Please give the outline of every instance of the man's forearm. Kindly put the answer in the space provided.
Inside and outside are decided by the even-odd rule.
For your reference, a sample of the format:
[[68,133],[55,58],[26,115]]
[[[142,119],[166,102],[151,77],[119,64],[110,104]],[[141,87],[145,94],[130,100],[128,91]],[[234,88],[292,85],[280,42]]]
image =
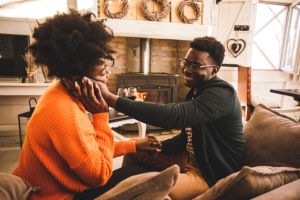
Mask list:
[[117,95],[110,93],[110,94],[105,97],[104,97],[106,101],[109,106],[109,107],[116,108],[116,104],[118,97]]
[[174,128],[176,128],[177,121],[177,117],[173,117],[172,107],[174,107],[170,104],[165,104],[149,102],[144,102],[136,101],[121,97],[119,97],[116,102],[116,110],[134,118],[145,123],[156,126],[163,127],[167,129]]

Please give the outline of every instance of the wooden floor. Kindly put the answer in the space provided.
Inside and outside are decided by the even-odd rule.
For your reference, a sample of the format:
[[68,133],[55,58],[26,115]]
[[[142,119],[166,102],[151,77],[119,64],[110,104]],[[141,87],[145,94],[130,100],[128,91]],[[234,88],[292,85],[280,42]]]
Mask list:
[[20,154],[20,146],[18,132],[16,131],[0,131],[0,172],[2,172],[11,173],[12,171],[16,166],[18,162],[19,152]]
[[8,147],[4,148],[0,148],[0,172],[2,172],[11,173],[14,169],[16,166],[18,162],[19,152],[20,154],[20,148],[18,147]]

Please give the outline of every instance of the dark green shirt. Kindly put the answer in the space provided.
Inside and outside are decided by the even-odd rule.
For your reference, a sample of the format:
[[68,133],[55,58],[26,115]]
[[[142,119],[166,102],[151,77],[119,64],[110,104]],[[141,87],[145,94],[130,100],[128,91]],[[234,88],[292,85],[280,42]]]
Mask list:
[[196,88],[191,89],[187,95],[185,102],[179,103],[162,104],[147,102],[138,102],[122,98],[118,98],[116,109],[130,116],[148,124],[161,127],[168,129],[175,128],[179,128],[182,130],[180,134],[170,139],[163,141],[163,152],[168,153],[178,153],[186,150],[187,136],[184,131],[184,127],[192,127],[193,133],[192,133],[194,153],[202,174],[207,183],[211,186],[216,183],[219,179],[223,178],[228,175],[239,170],[242,166],[244,154],[244,140],[242,130],[243,129],[241,117],[241,106],[235,91],[231,85],[216,77],[212,79]]

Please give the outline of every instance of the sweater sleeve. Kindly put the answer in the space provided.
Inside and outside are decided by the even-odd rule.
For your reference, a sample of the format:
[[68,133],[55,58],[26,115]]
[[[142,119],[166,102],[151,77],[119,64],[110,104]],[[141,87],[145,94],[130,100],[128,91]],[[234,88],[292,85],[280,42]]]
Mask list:
[[90,121],[85,113],[76,109],[76,105],[71,106],[65,105],[63,112],[59,112],[52,116],[51,123],[52,125],[49,129],[49,134],[55,149],[65,161],[66,163],[79,178],[87,185],[91,187],[98,187],[107,183],[112,174],[112,162],[114,151],[114,139],[111,130],[108,125],[108,113],[101,113],[93,116],[93,125]]
[[[136,146],[134,141],[130,140],[126,141],[119,141],[115,142],[114,152],[113,157],[117,157],[128,153],[134,153],[136,150]],[[109,123],[109,115],[97,114],[97,115],[93,115],[93,122],[95,130],[101,133],[101,129],[103,128],[103,124],[108,125]],[[99,139],[99,137],[97,134],[97,139]],[[102,117],[105,116],[105,118]],[[100,139],[101,141],[101,136]],[[98,119],[97,118],[98,115]],[[101,142],[100,140],[99,142]]]
[[115,146],[114,157],[116,157],[130,153],[132,153],[136,152],[136,146],[134,141],[133,140],[130,140],[126,141],[119,141],[115,142]]
[[235,96],[231,90],[224,87],[211,87],[198,96],[194,100],[190,100],[182,103],[173,104],[175,103],[166,104],[162,104],[147,102],[139,102],[119,97],[117,101],[116,109],[121,112],[145,123],[169,129],[174,128],[179,128],[190,127],[203,124],[208,122],[213,121],[225,116],[231,112],[233,108],[233,104]]

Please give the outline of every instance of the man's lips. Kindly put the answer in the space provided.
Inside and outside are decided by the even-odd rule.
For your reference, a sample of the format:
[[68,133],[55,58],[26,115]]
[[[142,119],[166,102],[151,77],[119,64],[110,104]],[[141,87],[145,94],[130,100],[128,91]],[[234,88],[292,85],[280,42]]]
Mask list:
[[193,80],[193,78],[192,74],[188,73],[184,73],[184,79],[187,80]]

